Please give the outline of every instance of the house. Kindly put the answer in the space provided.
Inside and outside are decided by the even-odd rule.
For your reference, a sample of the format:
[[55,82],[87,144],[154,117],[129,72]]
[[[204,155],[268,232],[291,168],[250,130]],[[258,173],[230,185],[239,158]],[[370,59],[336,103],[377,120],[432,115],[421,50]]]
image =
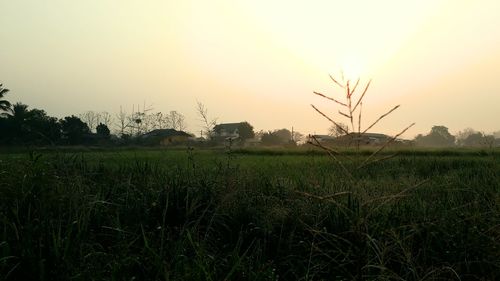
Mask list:
[[329,135],[309,135],[308,137],[308,141],[311,142],[315,143],[314,139],[316,139],[318,142],[323,143],[330,142],[334,142],[336,139],[337,138]]
[[354,133],[349,133],[351,134],[344,135],[337,137],[326,135],[314,135],[309,138],[309,140],[314,142],[312,137],[316,138],[320,143],[325,143],[337,145],[352,145],[356,144],[365,145],[382,145],[391,138],[385,134],[375,133],[360,133],[362,134]]
[[388,141],[390,137],[384,134],[376,133],[360,133],[362,134],[355,133],[351,133],[347,136],[352,138],[353,143],[358,143],[362,145],[381,145]]
[[145,143],[155,145],[170,145],[183,143],[189,140],[193,136],[183,131],[178,131],[174,129],[156,129],[145,134],[140,137]]
[[240,122],[238,123],[222,123],[215,126],[214,125],[213,131],[211,135],[211,139],[217,142],[231,142],[236,141],[240,139],[239,129],[241,124],[245,123],[244,122]]
[[238,129],[241,123],[241,122],[237,123],[224,123],[214,126],[213,131],[213,136],[218,137],[226,137],[235,138],[239,137],[239,134]]

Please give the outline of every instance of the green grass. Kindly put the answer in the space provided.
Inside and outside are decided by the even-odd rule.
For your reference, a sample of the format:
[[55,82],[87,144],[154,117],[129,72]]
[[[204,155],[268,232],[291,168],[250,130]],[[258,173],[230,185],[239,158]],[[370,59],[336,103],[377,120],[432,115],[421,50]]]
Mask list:
[[368,153],[346,152],[352,159],[344,162],[356,179],[351,181],[333,161],[322,153],[308,150],[237,150],[227,154],[222,150],[182,150],[138,149],[100,150],[86,149],[86,151],[44,150],[34,153],[21,152],[0,154],[0,279],[13,280],[362,280],[370,279],[393,280],[494,280],[500,278],[500,156],[499,150],[404,150],[397,157],[357,170],[353,169]]

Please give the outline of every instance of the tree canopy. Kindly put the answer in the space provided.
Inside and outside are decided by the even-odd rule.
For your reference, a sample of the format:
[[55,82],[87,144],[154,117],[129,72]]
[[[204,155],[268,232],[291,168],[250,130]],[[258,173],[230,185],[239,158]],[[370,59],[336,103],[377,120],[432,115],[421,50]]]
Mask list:
[[440,125],[438,126],[433,126],[430,132],[426,135],[418,135],[415,139],[416,144],[423,146],[442,147],[455,146],[455,136],[451,135],[447,127]]
[[247,121],[240,123],[238,126],[238,132],[239,136],[243,141],[249,139],[254,138],[255,134],[253,128]]

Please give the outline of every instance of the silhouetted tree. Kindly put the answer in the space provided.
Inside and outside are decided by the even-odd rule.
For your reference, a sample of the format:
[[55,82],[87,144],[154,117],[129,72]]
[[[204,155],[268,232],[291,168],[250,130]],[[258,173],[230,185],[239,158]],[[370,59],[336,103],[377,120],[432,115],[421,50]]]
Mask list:
[[6,138],[8,139],[8,143],[23,143],[27,141],[26,134],[27,130],[28,130],[26,122],[25,122],[29,115],[28,106],[24,104],[18,102],[10,107],[7,114]]
[[9,89],[3,88],[3,86],[4,85],[0,84],[0,112],[4,111],[8,111],[9,109],[11,104],[6,100],[4,100],[5,95],[9,92]]
[[127,130],[130,126],[130,118],[128,117],[128,113],[122,109],[121,105],[120,108],[120,112],[116,114],[116,118],[118,123],[118,129],[120,136],[121,137],[127,134],[127,139],[130,137],[127,133]]
[[486,146],[490,147],[493,145],[494,141],[494,136],[492,135],[486,135],[480,132],[476,132],[467,136],[461,143],[461,145],[466,146],[475,147]]
[[110,137],[110,131],[108,127],[105,124],[101,123],[96,127],[96,133],[100,136],[107,139]]
[[176,111],[170,111],[168,115],[168,121],[171,128],[179,131],[183,131],[186,129],[187,125],[185,121],[185,116],[180,113]]
[[305,136],[302,133],[294,131],[292,137],[293,142],[297,144],[298,143],[302,142],[303,141]]
[[277,145],[282,144],[282,142],[279,136],[275,135],[272,131],[269,131],[262,134],[261,139],[262,144],[267,145]]
[[28,110],[28,106],[21,103],[16,103],[10,108],[8,117],[2,119],[1,129],[2,133],[0,138],[2,143],[13,144],[56,144],[60,139],[60,127],[57,118],[48,116],[43,110],[37,109]]
[[204,133],[206,137],[208,140],[211,136],[210,132],[211,133],[216,125],[217,121],[217,118],[211,119],[208,116],[208,109],[202,103],[198,101],[197,104],[197,112],[199,116],[199,119],[202,123],[202,134],[201,136],[202,138]]
[[443,126],[433,126],[429,134],[424,136],[419,134],[415,139],[416,145],[427,146],[432,146],[441,147],[454,146],[455,142],[455,136],[450,134],[447,127]]
[[261,138],[261,142],[266,145],[278,145],[287,144],[291,142],[292,140],[292,135],[290,131],[286,129],[279,129],[281,130],[267,131],[269,132],[263,134]]
[[77,116],[85,123],[86,123],[89,128],[89,129],[91,132],[95,130],[96,126],[100,123],[100,114],[99,112],[91,111],[87,111]]
[[61,125],[62,135],[69,144],[79,144],[83,143],[85,136],[89,134],[90,130],[86,123],[85,123],[79,118],[73,115],[64,118],[60,121]]
[[16,121],[20,126],[28,116],[28,105],[19,102],[15,104],[10,108],[9,109],[9,118]]
[[[328,135],[332,136],[333,137],[339,137],[347,134],[344,132],[349,131],[349,126],[345,124],[339,122],[338,124],[339,126],[333,125],[329,127],[328,131]],[[341,128],[339,128],[340,125]]]
[[465,142],[466,139],[471,135],[476,133],[476,131],[471,128],[467,128],[463,130],[458,132],[456,136],[456,139],[457,145],[463,146],[466,145]]
[[244,141],[248,139],[254,138],[255,134],[253,130],[253,126],[251,126],[248,122],[244,121],[246,122],[241,122],[238,126],[238,133],[241,140]]
[[26,134],[28,142],[34,144],[55,144],[59,142],[61,137],[61,128],[57,118],[48,116],[44,110],[37,109],[33,109],[28,112],[27,118],[25,122],[27,131]]
[[292,140],[292,136],[291,131],[290,131],[287,129],[281,129],[273,132],[273,134],[277,136],[280,139],[281,143],[285,144],[290,142]]

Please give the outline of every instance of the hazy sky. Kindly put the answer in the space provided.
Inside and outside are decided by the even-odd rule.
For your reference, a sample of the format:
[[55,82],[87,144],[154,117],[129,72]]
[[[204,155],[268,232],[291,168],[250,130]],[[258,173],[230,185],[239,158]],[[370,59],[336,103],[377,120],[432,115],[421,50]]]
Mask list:
[[466,0],[291,1],[253,0],[249,1],[125,0],[0,0],[0,82],[10,89],[9,101],[21,101],[33,107],[45,109],[49,114],[60,117],[88,110],[118,112],[121,105],[130,111],[133,104],[152,104],[155,111],[176,110],[186,115],[190,132],[200,132],[195,109],[197,100],[204,103],[212,116],[223,122],[249,121],[256,129],[294,128],[304,133],[325,133],[330,124],[310,107],[311,102],[341,121],[335,114],[339,107],[313,95],[311,91],[320,91],[342,99],[342,92],[331,83],[327,74],[340,75],[341,68],[350,78],[374,79],[364,105],[364,121],[375,119],[394,105],[401,104],[401,108],[372,131],[394,133],[413,122],[418,123],[406,136],[428,131],[432,125],[447,125],[452,133],[467,127],[489,132],[500,129],[500,0]]

